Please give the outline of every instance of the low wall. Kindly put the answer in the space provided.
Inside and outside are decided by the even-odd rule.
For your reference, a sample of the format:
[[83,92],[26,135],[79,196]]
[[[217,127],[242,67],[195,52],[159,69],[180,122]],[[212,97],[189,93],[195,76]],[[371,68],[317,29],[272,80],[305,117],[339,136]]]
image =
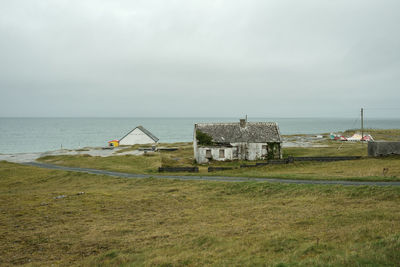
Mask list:
[[198,167],[159,167],[158,171],[161,172],[199,172]]
[[285,159],[277,160],[269,160],[265,162],[261,162],[257,163],[254,165],[248,165],[246,164],[240,165],[240,168],[248,168],[261,166],[270,165],[283,164],[287,164],[292,163],[298,161],[310,161],[329,162],[336,161],[351,160],[355,160],[363,158],[360,156],[326,156],[324,157],[289,157]]
[[282,164],[286,164],[294,162],[288,158],[287,159],[275,160],[269,160],[266,162],[264,162],[256,163],[256,167],[257,166],[274,165],[279,164],[277,165]]
[[293,157],[292,160],[295,161],[318,161],[327,162],[334,161],[353,160],[359,159],[362,157],[360,156],[327,156],[325,157]]
[[382,142],[368,142],[368,156],[372,157],[376,157],[394,155],[400,155],[400,142],[384,142],[380,141]]

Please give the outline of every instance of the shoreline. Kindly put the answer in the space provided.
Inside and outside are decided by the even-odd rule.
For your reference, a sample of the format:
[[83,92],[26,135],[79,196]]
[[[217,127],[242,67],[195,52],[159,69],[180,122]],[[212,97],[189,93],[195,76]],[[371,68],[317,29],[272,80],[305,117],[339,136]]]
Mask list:
[[20,163],[31,162],[35,161],[39,158],[47,156],[72,155],[85,155],[105,157],[113,156],[134,155],[141,155],[144,153],[141,151],[135,150],[117,153],[121,150],[126,148],[124,147],[116,147],[113,149],[104,149],[101,147],[85,147],[78,149],[73,150],[67,149],[62,149],[50,151],[43,152],[23,153],[18,153],[0,154],[0,161],[4,161],[3,160],[16,163]]

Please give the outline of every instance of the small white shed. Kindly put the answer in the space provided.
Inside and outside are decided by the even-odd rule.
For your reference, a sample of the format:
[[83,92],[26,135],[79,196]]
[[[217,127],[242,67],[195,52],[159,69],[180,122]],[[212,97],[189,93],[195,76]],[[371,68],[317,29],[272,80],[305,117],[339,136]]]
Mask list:
[[156,143],[160,140],[142,126],[138,126],[131,131],[119,140],[119,144],[122,145],[126,145],[145,144],[152,144]]

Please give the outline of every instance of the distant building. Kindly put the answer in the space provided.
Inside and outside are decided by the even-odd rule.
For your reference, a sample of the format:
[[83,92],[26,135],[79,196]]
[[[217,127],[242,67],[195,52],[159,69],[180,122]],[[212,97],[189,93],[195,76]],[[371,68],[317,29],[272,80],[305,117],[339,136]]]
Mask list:
[[347,141],[372,141],[374,140],[370,134],[364,134],[363,136],[359,133],[355,133],[354,135],[348,138],[347,137]]
[[160,140],[142,126],[138,126],[131,131],[119,140],[119,145],[126,145],[145,144],[152,144],[156,143]]
[[194,125],[194,138],[193,142],[194,150],[194,157],[198,163],[205,163],[211,160],[223,161],[228,160],[246,160],[271,159],[278,159],[282,158],[281,144],[282,142],[278,125],[273,122],[248,122],[243,119],[236,123],[199,123]]

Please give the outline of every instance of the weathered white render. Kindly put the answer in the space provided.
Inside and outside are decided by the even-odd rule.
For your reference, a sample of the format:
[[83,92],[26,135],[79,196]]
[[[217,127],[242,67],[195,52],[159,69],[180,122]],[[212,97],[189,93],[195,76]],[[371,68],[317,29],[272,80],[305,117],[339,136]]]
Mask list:
[[157,143],[159,139],[152,134],[143,127],[142,126],[138,126],[126,135],[119,140],[119,144],[122,145],[126,145],[145,144],[150,144]]
[[[193,144],[194,148],[194,156],[197,162],[201,164],[209,162],[211,160],[221,161],[232,160],[255,160],[271,158],[282,158],[282,154],[280,146],[281,141],[279,129],[276,123],[254,123],[242,122],[241,124],[235,123],[195,124]],[[212,137],[214,145],[199,145],[196,134],[198,130]]]

